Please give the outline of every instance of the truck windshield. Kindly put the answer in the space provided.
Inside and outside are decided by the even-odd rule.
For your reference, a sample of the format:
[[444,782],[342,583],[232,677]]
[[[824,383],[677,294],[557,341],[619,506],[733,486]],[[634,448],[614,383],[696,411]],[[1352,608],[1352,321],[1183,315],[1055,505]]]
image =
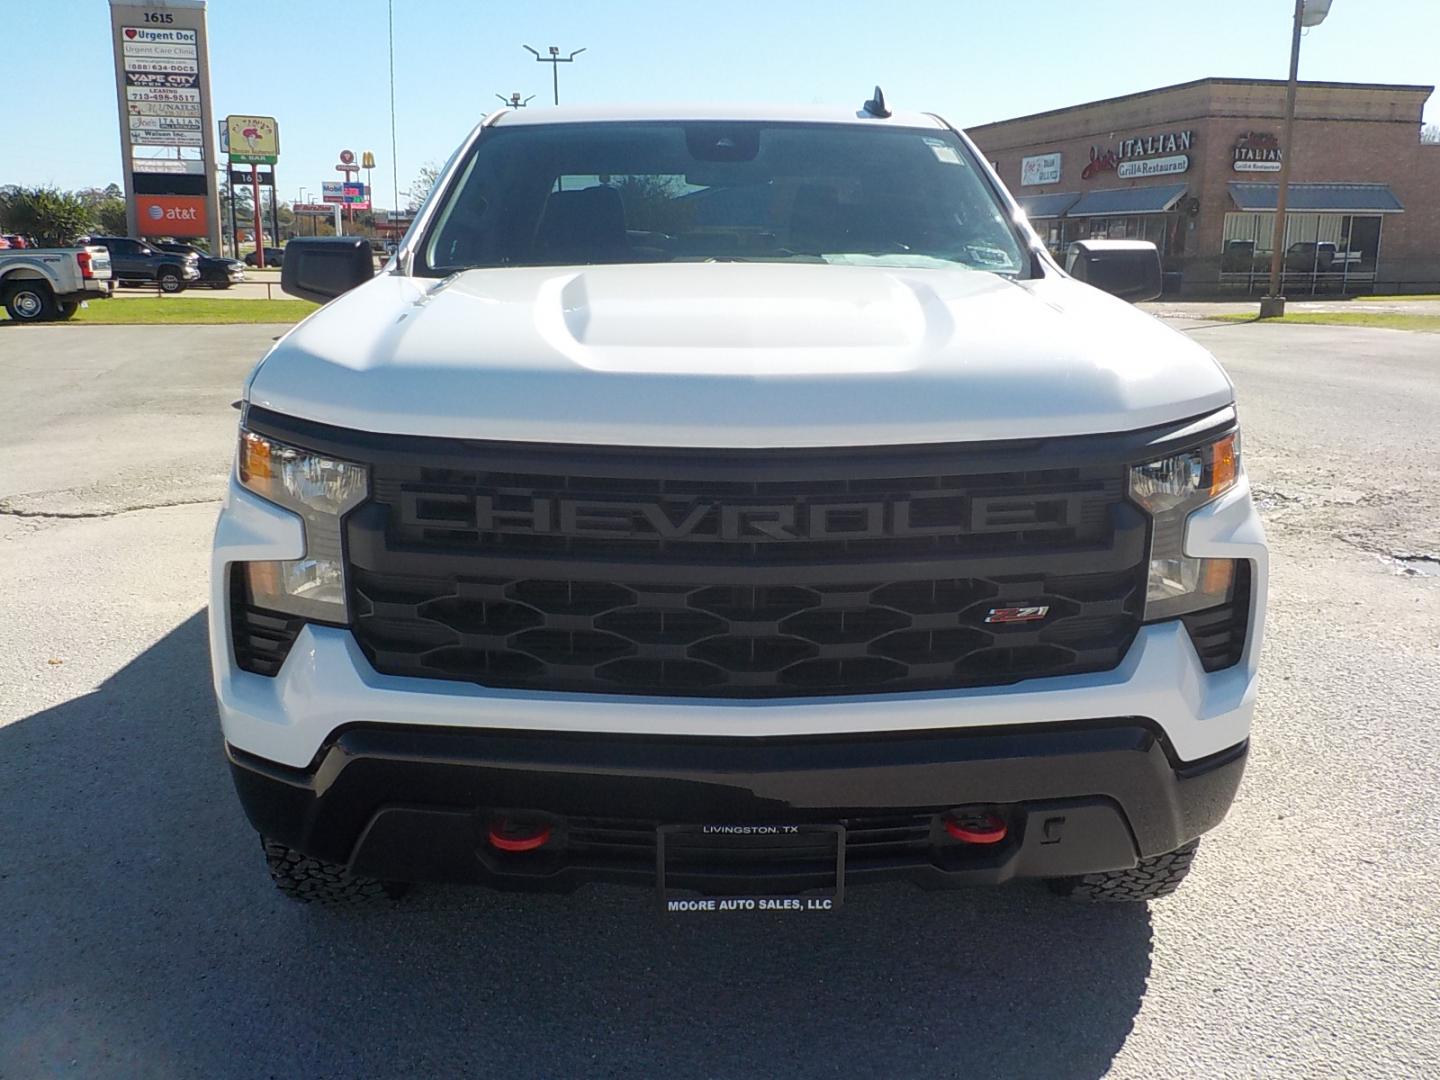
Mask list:
[[486,130],[463,161],[416,253],[415,273],[437,277],[468,268],[701,261],[807,262],[927,268],[966,268],[1022,277],[1028,262],[1019,236],[965,144],[950,131],[855,124],[603,122],[501,126]]

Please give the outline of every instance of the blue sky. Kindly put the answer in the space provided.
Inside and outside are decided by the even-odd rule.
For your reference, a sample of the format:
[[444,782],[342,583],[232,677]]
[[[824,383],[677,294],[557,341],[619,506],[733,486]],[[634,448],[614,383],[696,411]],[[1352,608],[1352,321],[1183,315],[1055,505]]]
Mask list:
[[[521,45],[588,50],[560,72],[562,102],[596,103],[647,100],[766,101],[858,105],[878,81],[892,104],[941,112],[964,126],[1212,75],[1284,78],[1292,0],[946,0],[825,0],[733,0],[678,4],[653,0],[394,0],[399,187],[408,188],[421,164],[442,161],[500,93],[536,94],[532,108],[550,101],[550,67],[536,63]],[[211,0],[209,11],[212,87],[217,118],[232,113],[275,115],[283,141],[278,173],[282,199],[339,176],[332,167],[341,148],[375,151],[377,204],[392,205],[386,1],[382,0]],[[0,42],[7,102],[0,110],[0,183],[53,183],[63,187],[101,185],[121,178],[106,0],[0,0]],[[1434,84],[1440,81],[1440,0],[1335,0],[1329,20],[1307,34],[1302,53],[1301,78]],[[1426,119],[1440,123],[1440,103],[1431,98]]]

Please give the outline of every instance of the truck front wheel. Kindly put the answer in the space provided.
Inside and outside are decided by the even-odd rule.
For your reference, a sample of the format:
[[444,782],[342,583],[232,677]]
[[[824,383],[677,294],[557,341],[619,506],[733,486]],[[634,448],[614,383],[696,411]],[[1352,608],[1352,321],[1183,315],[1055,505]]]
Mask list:
[[22,281],[9,286],[4,292],[4,306],[10,318],[18,322],[39,322],[55,319],[57,310],[53,294],[46,283],[35,281]]
[[1166,896],[1176,891],[1190,869],[1199,845],[1197,838],[1171,852],[1142,859],[1134,868],[1048,880],[1052,890],[1072,900],[1080,902],[1121,902],[1144,901]]
[[314,903],[328,907],[352,906],[372,902],[385,897],[397,899],[408,889],[404,883],[386,881],[354,875],[345,866],[313,858],[283,844],[261,837],[269,874],[277,888],[289,898],[304,903]]
[[181,291],[184,283],[177,270],[166,268],[161,270],[158,279],[158,283],[161,290],[166,293],[177,293]]

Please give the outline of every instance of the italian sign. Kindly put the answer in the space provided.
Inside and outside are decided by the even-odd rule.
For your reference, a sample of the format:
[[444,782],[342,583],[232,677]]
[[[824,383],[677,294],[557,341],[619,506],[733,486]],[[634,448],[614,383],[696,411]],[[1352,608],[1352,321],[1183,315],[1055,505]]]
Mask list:
[[1061,175],[1062,156],[1059,152],[1021,158],[1021,185],[1045,185],[1059,182]]
[[1277,137],[1270,133],[1248,132],[1239,136],[1232,150],[1233,170],[1239,172],[1279,172],[1282,164],[1282,154]]
[[1121,178],[1135,178],[1184,172],[1188,170],[1190,161],[1188,154],[1192,147],[1193,133],[1190,129],[1124,138],[1114,147],[1093,145],[1090,150],[1090,160],[1081,173],[1081,180],[1089,180],[1104,172],[1115,172]]
[[229,154],[232,162],[251,164],[275,164],[278,157],[278,123],[271,117],[230,115],[226,119]]
[[1190,162],[1188,155],[1177,155],[1172,156],[1120,162],[1116,170],[1117,176],[1121,179],[1128,179],[1182,173],[1188,170]]

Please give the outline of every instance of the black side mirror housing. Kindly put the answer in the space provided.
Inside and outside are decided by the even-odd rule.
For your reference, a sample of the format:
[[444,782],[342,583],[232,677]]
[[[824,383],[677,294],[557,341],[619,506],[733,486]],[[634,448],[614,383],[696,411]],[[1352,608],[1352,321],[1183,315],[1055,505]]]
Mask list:
[[1163,293],[1164,279],[1161,261],[1156,245],[1146,241],[1108,240],[1097,239],[1072,242],[1067,250],[1066,269],[1074,278],[1132,303],[1156,299]]
[[281,286],[284,293],[323,304],[374,277],[374,259],[367,239],[359,236],[296,238],[286,244],[283,254]]

